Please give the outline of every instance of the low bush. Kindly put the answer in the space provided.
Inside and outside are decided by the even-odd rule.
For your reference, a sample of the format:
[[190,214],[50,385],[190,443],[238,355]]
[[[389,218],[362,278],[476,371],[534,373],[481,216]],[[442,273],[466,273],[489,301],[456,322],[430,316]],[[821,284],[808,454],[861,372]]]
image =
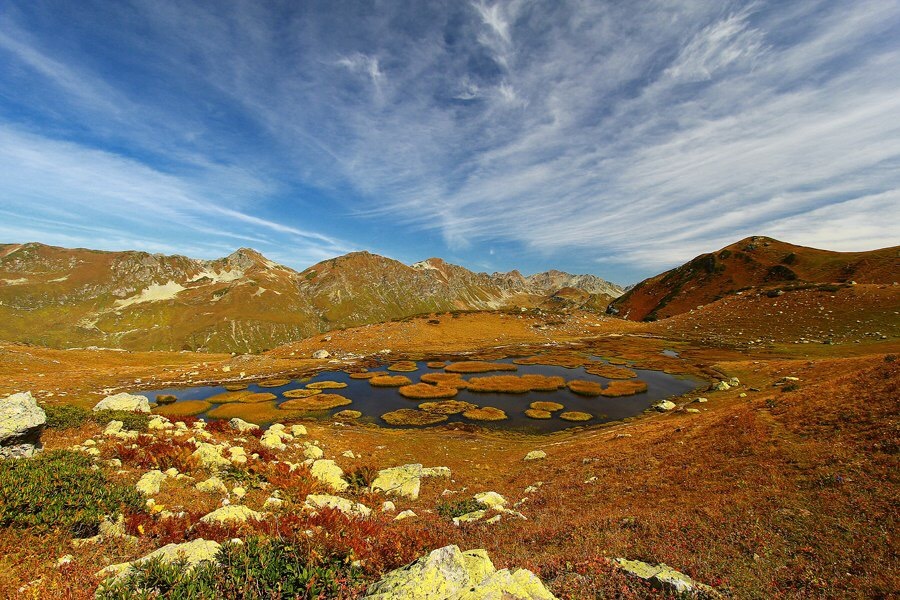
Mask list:
[[123,422],[123,428],[138,431],[146,431],[151,416],[141,413],[113,410],[94,411],[74,405],[48,405],[43,408],[47,417],[47,427],[61,430],[79,427],[89,422],[94,422],[103,427],[112,420],[118,420]]
[[199,466],[199,461],[192,455],[196,449],[194,445],[186,441],[174,439],[164,440],[149,436],[141,436],[132,443],[118,443],[113,449],[113,456],[126,463],[146,469],[158,469],[164,471],[170,468],[174,468],[183,473],[191,472]]
[[128,509],[137,510],[143,505],[143,499],[132,487],[109,481],[101,471],[92,470],[93,463],[89,457],[77,452],[55,450],[27,460],[12,460],[0,462],[0,526],[6,527],[52,529],[65,529],[78,538],[96,534],[102,518]]
[[379,469],[369,465],[360,465],[352,468],[347,472],[346,477],[351,489],[355,491],[363,491],[368,490],[372,483],[378,475]]

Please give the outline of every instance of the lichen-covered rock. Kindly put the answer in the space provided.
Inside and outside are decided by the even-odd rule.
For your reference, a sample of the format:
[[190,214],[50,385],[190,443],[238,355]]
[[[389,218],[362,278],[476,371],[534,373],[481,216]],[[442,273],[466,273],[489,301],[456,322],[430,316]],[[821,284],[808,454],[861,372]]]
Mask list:
[[202,442],[197,445],[196,449],[192,454],[200,463],[204,467],[213,470],[223,467],[230,466],[230,461],[222,455],[220,446]]
[[307,435],[307,430],[305,426],[300,424],[296,424],[291,426],[291,434],[295,437],[303,436]]
[[315,478],[327,485],[333,490],[339,492],[346,490],[350,486],[344,478],[344,471],[332,460],[319,459],[313,462],[310,471]]
[[164,430],[173,428],[174,426],[169,420],[169,419],[163,416],[156,416],[148,422],[147,428],[150,430]]
[[372,484],[372,490],[381,491],[390,495],[395,495],[414,500],[418,499],[422,477],[450,477],[450,469],[446,467],[437,467],[425,468],[420,464],[409,464],[381,470]]
[[458,517],[453,518],[454,525],[458,526],[462,523],[466,523],[478,521],[482,519],[486,515],[487,511],[486,509],[484,510],[478,510],[466,513]]
[[506,506],[507,501],[504,497],[497,493],[492,491],[475,494],[474,498],[478,503],[489,508],[494,508]]
[[209,513],[200,519],[201,522],[208,523],[221,524],[231,522],[244,522],[251,519],[256,520],[263,520],[266,515],[242,505],[228,505],[217,509]]
[[675,403],[668,400],[663,400],[653,405],[654,409],[660,412],[667,412],[672,410],[676,407]]
[[113,420],[109,422],[104,430],[103,435],[113,437],[117,436],[122,430],[124,426],[124,422],[119,420]]
[[229,424],[231,428],[239,432],[244,433],[261,429],[258,425],[251,423],[237,417],[236,417],[229,420]]
[[161,483],[167,479],[167,475],[163,472],[159,470],[152,470],[142,475],[134,488],[139,492],[147,496],[151,496],[159,493]]
[[321,349],[316,351],[312,353],[312,358],[317,359],[326,359],[330,357],[331,355],[329,352],[323,349]]
[[543,459],[547,457],[547,453],[542,450],[534,450],[527,453],[523,460],[528,461]]
[[93,407],[93,411],[110,410],[119,410],[131,412],[151,413],[150,409],[149,400],[146,396],[129,394],[124,392],[114,395],[108,396],[102,400]]
[[214,476],[198,483],[194,486],[197,490],[206,493],[223,493],[227,492],[227,488],[224,483],[220,478]]
[[719,381],[712,386],[713,391],[727,391],[732,388],[727,382],[723,381]]
[[496,571],[484,550],[475,550],[463,553],[457,546],[448,546],[434,551],[409,565],[386,574],[381,580],[368,588],[365,598],[369,600],[385,600],[402,598],[406,600],[554,600],[553,596],[543,585],[538,578],[528,571],[522,570],[511,573],[506,570]]
[[46,413],[38,406],[30,391],[10,395],[0,400],[0,457],[27,457],[33,455],[36,449],[40,449],[40,436],[46,421]]
[[273,450],[285,450],[286,446],[283,442],[281,437],[276,434],[266,432],[260,440],[260,444],[265,448]]
[[305,458],[313,460],[317,460],[324,457],[324,451],[320,447],[310,443],[305,443],[303,453]]
[[309,494],[304,502],[306,507],[314,510],[324,508],[329,508],[337,510],[351,516],[366,517],[371,514],[371,509],[362,504],[354,502],[350,500],[336,496],[324,494]]
[[132,567],[154,559],[160,559],[165,565],[177,561],[183,561],[185,568],[189,571],[204,562],[214,560],[220,546],[217,542],[201,539],[197,539],[181,544],[168,544],[135,561],[111,565],[96,573],[96,577],[105,578],[113,577],[122,578],[128,575]]
[[707,599],[722,597],[715,589],[707,585],[695,581],[688,576],[674,569],[663,563],[653,565],[639,561],[618,558],[614,561],[624,572],[649,582],[654,587],[678,594]]

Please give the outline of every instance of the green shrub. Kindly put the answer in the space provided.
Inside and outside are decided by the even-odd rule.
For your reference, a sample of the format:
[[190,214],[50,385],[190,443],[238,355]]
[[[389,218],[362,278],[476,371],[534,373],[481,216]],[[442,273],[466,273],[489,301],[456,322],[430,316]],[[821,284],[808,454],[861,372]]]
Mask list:
[[56,449],[29,459],[0,461],[0,526],[7,527],[50,529],[68,529],[76,538],[95,534],[103,517],[117,513],[127,508],[137,510],[144,504],[140,494],[131,487],[109,481],[101,471],[92,469],[92,459],[81,453]]
[[104,426],[112,420],[118,420],[123,422],[123,428],[142,432],[147,430],[147,426],[152,416],[144,413],[115,410],[104,410],[95,412],[88,409],[73,405],[51,405],[43,407],[47,416],[47,428],[68,429],[78,427],[90,421],[96,422],[99,426]]
[[318,559],[306,549],[284,540],[251,537],[241,544],[225,543],[216,556],[216,564],[207,563],[190,571],[177,562],[166,566],[159,561],[149,561],[138,567],[124,579],[103,584],[97,593],[97,598],[111,600],[152,597],[213,599],[312,598],[355,598],[354,587],[360,577],[358,571],[338,558]]
[[153,416],[145,413],[133,412],[117,410],[102,410],[95,412],[91,412],[91,418],[99,425],[104,426],[111,421],[116,420],[123,422],[123,429],[132,430],[140,432],[146,432],[149,422]]
[[468,513],[480,510],[484,508],[480,503],[473,499],[468,499],[455,502],[449,502],[443,501],[438,504],[436,508],[437,513],[444,518],[451,519],[464,515]]

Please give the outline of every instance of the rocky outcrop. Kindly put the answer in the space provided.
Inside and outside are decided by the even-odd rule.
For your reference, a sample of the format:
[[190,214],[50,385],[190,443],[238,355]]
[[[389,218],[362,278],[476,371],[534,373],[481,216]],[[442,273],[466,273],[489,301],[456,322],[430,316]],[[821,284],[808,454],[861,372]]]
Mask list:
[[705,599],[711,599],[722,598],[720,594],[712,587],[695,581],[688,576],[662,563],[653,565],[639,561],[618,558],[614,561],[622,570],[630,575],[644,580],[650,583],[653,587],[677,594],[681,597],[689,597]]
[[40,436],[46,421],[46,413],[38,406],[30,391],[10,395],[0,401],[0,458],[25,457],[32,456],[40,447]]
[[123,392],[115,395],[108,396],[102,400],[93,407],[93,411],[112,410],[118,410],[132,412],[150,413],[149,399],[145,396],[131,394]]
[[463,552],[454,544],[436,550],[407,566],[388,573],[378,582],[369,587],[364,598],[370,600],[385,600],[402,598],[406,600],[551,600],[555,598],[534,574],[526,570],[496,570],[485,550],[474,550]]

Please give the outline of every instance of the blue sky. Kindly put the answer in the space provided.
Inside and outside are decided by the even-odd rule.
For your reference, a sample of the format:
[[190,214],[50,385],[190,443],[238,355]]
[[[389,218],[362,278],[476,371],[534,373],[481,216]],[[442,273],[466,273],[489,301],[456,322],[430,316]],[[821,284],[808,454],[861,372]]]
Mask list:
[[754,233],[834,250],[859,250],[900,244],[900,0],[729,2],[723,0],[430,2],[74,1],[0,0],[0,240],[110,249],[138,249],[213,259],[246,245],[297,269],[351,250],[367,249],[408,263],[435,255],[477,270],[563,270],[594,273],[622,284],[635,281]]

